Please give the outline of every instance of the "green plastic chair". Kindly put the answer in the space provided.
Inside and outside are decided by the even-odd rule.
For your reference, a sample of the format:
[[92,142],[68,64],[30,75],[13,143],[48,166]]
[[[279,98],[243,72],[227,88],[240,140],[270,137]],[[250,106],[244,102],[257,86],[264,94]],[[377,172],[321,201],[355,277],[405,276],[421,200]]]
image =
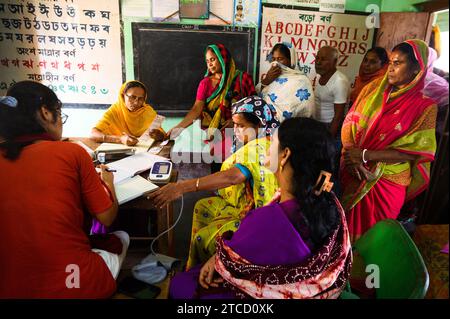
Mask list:
[[379,222],[370,229],[357,240],[354,245],[354,249],[361,255],[364,260],[365,265],[373,264],[378,265],[380,278],[379,283],[379,288],[376,288],[376,299],[392,299],[396,298],[409,299],[423,299],[427,291],[429,284],[429,277],[428,272],[422,257],[414,242],[409,235],[398,221],[391,219],[386,219]]

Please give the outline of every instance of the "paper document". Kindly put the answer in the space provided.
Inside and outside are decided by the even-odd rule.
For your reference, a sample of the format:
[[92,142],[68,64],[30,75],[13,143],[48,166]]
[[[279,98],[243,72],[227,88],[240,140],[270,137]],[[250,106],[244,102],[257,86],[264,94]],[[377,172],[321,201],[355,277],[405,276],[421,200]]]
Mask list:
[[132,177],[151,168],[155,162],[162,161],[170,161],[166,158],[148,153],[139,153],[108,164],[108,167],[117,171],[113,173],[114,175],[114,183],[115,185],[121,182],[127,178]]
[[115,189],[118,202],[119,205],[139,197],[146,193],[153,191],[159,188],[158,186],[152,183],[146,179],[138,175],[121,182],[115,185]]
[[155,140],[150,136],[150,132],[161,127],[162,123],[165,119],[165,117],[161,115],[157,115],[145,132],[138,138],[139,142],[138,142],[137,146],[146,146],[147,150],[151,147]]
[[99,152],[104,152],[119,151],[123,151],[132,150],[132,147],[126,145],[114,143],[103,143],[99,145],[95,151],[98,153]]

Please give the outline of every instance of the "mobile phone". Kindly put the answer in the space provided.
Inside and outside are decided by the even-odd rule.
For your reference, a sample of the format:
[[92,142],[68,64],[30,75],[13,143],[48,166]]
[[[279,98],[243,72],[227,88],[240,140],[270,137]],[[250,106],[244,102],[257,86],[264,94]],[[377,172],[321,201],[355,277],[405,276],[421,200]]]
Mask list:
[[119,282],[118,289],[119,292],[131,297],[139,299],[153,299],[157,297],[161,292],[161,288],[138,280],[133,277],[127,277]]

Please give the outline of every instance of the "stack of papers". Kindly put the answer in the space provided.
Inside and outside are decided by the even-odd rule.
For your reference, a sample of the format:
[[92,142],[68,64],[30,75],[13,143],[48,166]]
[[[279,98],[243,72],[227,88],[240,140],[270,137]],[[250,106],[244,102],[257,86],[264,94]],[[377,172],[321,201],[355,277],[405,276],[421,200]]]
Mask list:
[[151,168],[155,162],[164,161],[169,161],[166,158],[148,153],[139,153],[108,164],[108,167],[117,171],[112,174],[114,174],[114,183],[119,205],[134,199],[146,193],[156,190],[159,187],[146,179],[138,175],[139,174]]
[[153,143],[155,139],[151,139],[141,143],[141,142],[133,146],[129,146],[121,144],[113,143],[104,143],[100,144],[95,151],[97,154],[101,152],[108,153],[119,153],[123,152],[124,153],[128,152],[139,153],[147,152],[150,147]]
[[114,184],[117,184],[128,178],[132,177],[141,173],[147,170],[151,169],[154,163],[160,161],[169,161],[168,159],[160,156],[147,153],[139,153],[108,164],[108,167],[115,170],[114,175]]

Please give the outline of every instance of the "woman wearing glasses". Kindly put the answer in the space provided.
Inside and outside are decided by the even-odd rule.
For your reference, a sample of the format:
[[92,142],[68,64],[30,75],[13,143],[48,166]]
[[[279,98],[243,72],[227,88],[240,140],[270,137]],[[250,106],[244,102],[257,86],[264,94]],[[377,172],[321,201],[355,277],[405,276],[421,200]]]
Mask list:
[[[150,105],[146,103],[147,94],[147,90],[144,84],[138,81],[128,81],[121,86],[118,101],[111,106],[105,113],[103,117],[91,131],[91,139],[98,142],[120,143],[131,146],[138,143],[137,137],[141,136],[149,127],[156,117],[156,112]],[[151,131],[150,136],[157,141],[162,141],[167,134],[160,128]]]
[[23,81],[15,84],[7,91],[8,97],[0,99],[0,136],[4,139],[0,143],[0,225],[1,238],[0,245],[0,299],[7,298],[103,298],[111,296],[115,291],[117,277],[129,243],[129,236],[123,232],[116,232],[109,235],[109,246],[94,246],[92,238],[87,235],[88,227],[87,222],[94,218],[106,226],[111,225],[117,214],[118,206],[113,183],[113,175],[102,166],[101,173],[97,174],[89,156],[80,146],[74,143],[60,141],[62,134],[62,124],[68,117],[61,113],[61,104],[54,92],[39,82]]

